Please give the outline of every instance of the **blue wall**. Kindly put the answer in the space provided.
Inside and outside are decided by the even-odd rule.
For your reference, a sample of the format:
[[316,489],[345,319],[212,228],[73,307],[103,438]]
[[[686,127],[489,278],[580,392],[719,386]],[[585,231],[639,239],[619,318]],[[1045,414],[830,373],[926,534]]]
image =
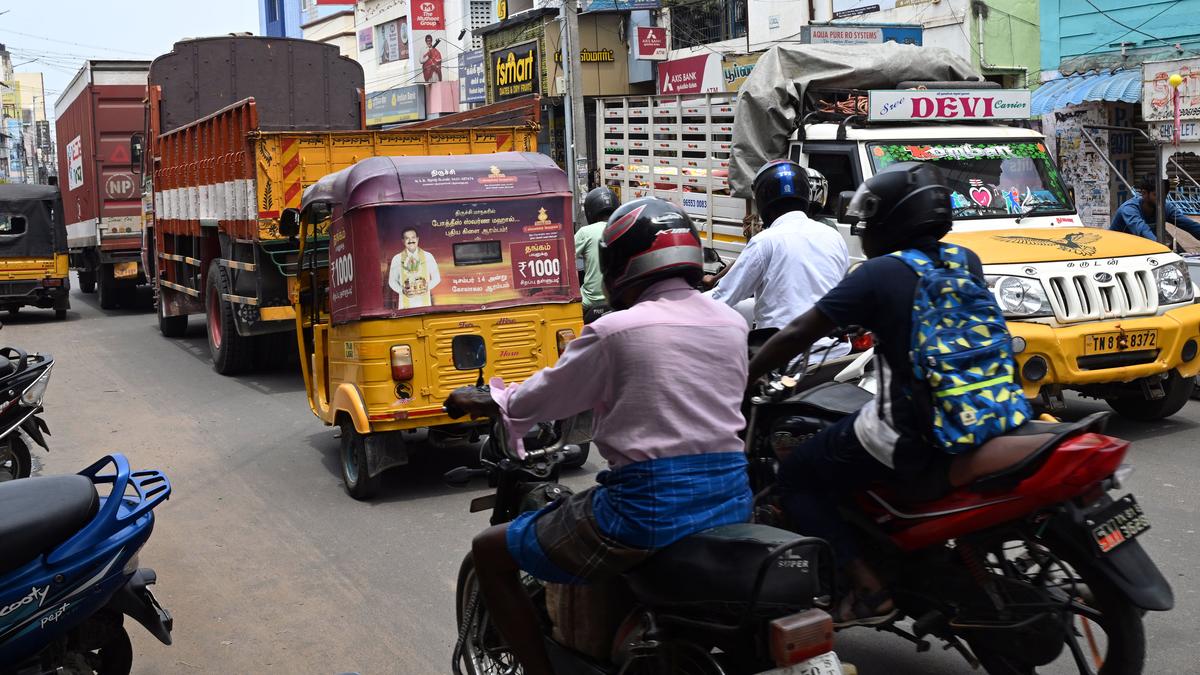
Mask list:
[[[1185,56],[1200,53],[1200,0],[1092,0],[1092,4],[1084,0],[1041,0],[1041,67],[1045,72],[1057,70],[1061,61],[1081,56],[1120,52],[1119,42],[1127,42],[1132,49],[1168,49],[1175,43],[1181,43]],[[1133,31],[1116,23],[1119,22],[1138,29]]]
[[264,36],[302,38],[302,32],[300,28],[301,23],[301,5],[300,0],[258,0],[260,23],[260,34]]

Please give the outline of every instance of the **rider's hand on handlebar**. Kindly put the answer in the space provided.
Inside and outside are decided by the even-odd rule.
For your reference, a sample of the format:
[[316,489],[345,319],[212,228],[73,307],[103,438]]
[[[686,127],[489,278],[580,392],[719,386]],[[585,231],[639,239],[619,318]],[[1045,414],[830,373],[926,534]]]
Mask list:
[[488,390],[475,387],[459,387],[453,391],[443,404],[444,408],[451,417],[456,419],[468,414],[472,419],[484,417],[493,417],[499,415],[500,409]]

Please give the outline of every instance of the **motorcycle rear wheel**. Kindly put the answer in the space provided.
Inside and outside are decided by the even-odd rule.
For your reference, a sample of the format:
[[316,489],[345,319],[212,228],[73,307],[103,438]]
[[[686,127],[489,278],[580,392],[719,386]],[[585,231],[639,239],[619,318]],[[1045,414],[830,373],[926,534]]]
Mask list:
[[[461,642],[461,659],[466,665],[466,672],[470,675],[518,675],[524,671],[506,646],[498,632],[492,625],[481,594],[472,556],[468,554],[461,563],[456,586],[456,616]],[[469,623],[464,626],[464,618],[469,614]]]
[[31,472],[31,457],[29,449],[16,433],[0,441],[0,482],[30,477]]
[[[1117,588],[1108,582],[1088,558],[1069,555],[1064,547],[1047,549],[1059,560],[1059,570],[1063,576],[1061,587],[1074,597],[1066,648],[1056,662],[1073,659],[1080,675],[1140,675],[1143,671],[1145,656],[1145,637],[1141,611],[1130,603]],[[1019,649],[1002,652],[990,652],[976,649],[976,655],[989,675],[1036,675],[1036,668],[1014,660],[1011,656],[1021,653]]]
[[109,635],[108,640],[99,648],[86,651],[68,651],[59,671],[65,675],[127,675],[132,671],[133,652],[130,637],[123,626],[118,625]]

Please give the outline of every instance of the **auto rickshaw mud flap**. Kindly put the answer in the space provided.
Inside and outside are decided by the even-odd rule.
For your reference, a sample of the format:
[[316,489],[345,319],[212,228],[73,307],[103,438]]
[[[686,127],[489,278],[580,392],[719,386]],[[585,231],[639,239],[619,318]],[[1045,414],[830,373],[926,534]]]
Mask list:
[[400,432],[378,432],[367,435],[364,440],[367,459],[367,472],[370,477],[374,477],[391,467],[405,465],[410,461],[406,445]]
[[141,568],[136,570],[124,586],[115,593],[108,603],[108,608],[133,618],[164,644],[172,645],[173,616],[157,602],[148,587],[156,582],[156,573],[150,568]]
[[1052,519],[1046,537],[1054,545],[1061,546],[1063,551],[1069,551],[1077,560],[1088,560],[1094,570],[1115,586],[1134,606],[1149,611],[1169,611],[1175,606],[1172,588],[1151,558],[1136,540],[1127,541],[1102,556],[1097,554],[1085,521],[1086,512],[1074,504],[1068,502],[1061,513]]

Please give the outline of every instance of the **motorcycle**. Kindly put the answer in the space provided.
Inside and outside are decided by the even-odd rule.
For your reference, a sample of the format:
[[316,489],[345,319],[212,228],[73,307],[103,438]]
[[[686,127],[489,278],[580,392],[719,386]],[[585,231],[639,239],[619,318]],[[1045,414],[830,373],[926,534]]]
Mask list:
[[[623,595],[631,595],[631,603],[616,612],[620,627],[601,636],[601,654],[585,655],[560,634],[565,623],[548,597],[563,588],[524,575],[525,588],[542,612],[546,648],[556,673],[597,675],[762,673],[766,675],[840,675],[853,672],[851,666],[844,670],[832,650],[832,619],[817,603],[828,598],[833,566],[831,549],[824,540],[802,537],[768,526],[746,523],[715,528],[689,536],[666,548],[623,577]],[[557,482],[559,467],[580,451],[566,442],[572,430],[546,424],[526,435],[523,457],[511,449],[503,423],[493,420],[492,432],[481,449],[481,469],[457,468],[447,473],[444,480],[453,485],[465,485],[474,478],[485,477],[496,493],[471,501],[471,513],[490,509],[492,525],[509,522],[522,512],[538,509],[572,492]],[[456,609],[459,631],[451,663],[455,675],[521,671],[512,654],[507,651],[482,600],[472,556],[468,554],[461,563],[456,590]],[[455,367],[460,370],[482,369],[485,351],[479,336],[459,335],[453,341]],[[587,605],[589,618],[612,611]],[[461,417],[464,411],[447,409],[452,416]]]
[[[1113,497],[1132,469],[1123,463],[1129,443],[1103,434],[1109,412],[1066,423],[1035,421],[952,460],[949,474],[952,492],[935,499],[906,494],[896,487],[879,485],[847,495],[841,510],[859,534],[865,560],[881,573],[899,611],[897,620],[912,619],[911,630],[892,622],[876,628],[899,635],[924,652],[934,638],[957,650],[970,664],[995,675],[1029,674],[1068,655],[1080,673],[1118,675],[1142,673],[1145,651],[1143,612],[1173,609],[1172,588],[1136,539],[1150,527],[1133,494]],[[758,521],[787,528],[773,492],[779,465],[788,454],[817,432],[874,401],[874,393],[849,382],[862,382],[863,371],[857,375],[807,388],[803,375],[774,373],[750,403],[746,442]]]
[[50,355],[28,354],[16,347],[0,348],[0,482],[29,477],[32,471],[31,444],[36,444],[49,451],[45,436],[49,434],[48,425],[37,415],[43,411],[42,403],[54,362]]
[[[172,618],[148,589],[157,581],[154,570],[138,567],[138,553],[153,531],[153,509],[170,496],[171,484],[159,470],[132,471],[124,455],[116,454],[105,457],[76,474],[37,477],[0,484],[0,601],[0,672],[17,675],[78,674],[122,675],[131,671],[133,652],[123,621],[125,615],[135,620],[166,645],[171,643]],[[111,486],[104,496],[96,488]]]

